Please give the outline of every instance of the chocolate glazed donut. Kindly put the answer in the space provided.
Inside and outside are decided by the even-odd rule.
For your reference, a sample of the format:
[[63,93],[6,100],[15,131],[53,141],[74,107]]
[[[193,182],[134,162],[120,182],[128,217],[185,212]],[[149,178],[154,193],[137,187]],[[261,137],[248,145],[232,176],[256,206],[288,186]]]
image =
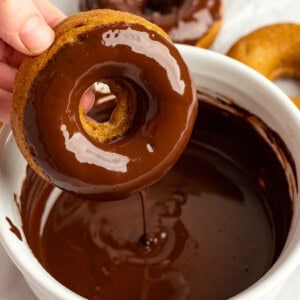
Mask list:
[[116,0],[81,0],[80,5],[80,10],[89,10],[101,8],[106,8],[121,11],[126,11],[140,16],[147,19],[164,29],[170,36],[174,42],[195,45],[201,47],[208,48],[211,44],[216,36],[221,26],[223,11],[222,0],[142,0],[138,1],[134,0],[126,0],[122,1]]
[[[26,59],[18,72],[15,83],[11,118],[12,128],[18,145],[27,161],[40,176],[62,189],[103,200],[120,199],[161,179],[174,164],[184,149],[189,139],[197,111],[197,102],[195,90],[188,70],[179,53],[162,30],[149,22],[133,15],[109,10],[99,10],[73,15],[56,28],[56,40],[50,49],[37,57]],[[88,121],[79,105],[81,97],[93,83],[102,82],[108,85],[117,99],[117,105],[109,120],[98,125],[93,121]],[[126,121],[121,127],[121,133],[110,130],[102,137],[100,127],[106,125],[114,129],[113,115],[126,112]]]

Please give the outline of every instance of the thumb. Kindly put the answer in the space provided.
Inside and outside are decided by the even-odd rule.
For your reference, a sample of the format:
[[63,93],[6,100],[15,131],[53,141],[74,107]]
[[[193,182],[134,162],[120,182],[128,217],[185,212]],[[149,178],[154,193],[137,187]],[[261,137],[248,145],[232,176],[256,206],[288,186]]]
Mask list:
[[0,1],[0,10],[1,14],[0,23],[0,38],[20,52],[29,55],[33,55],[41,53],[51,45],[54,39],[54,31],[49,27],[37,8],[36,7],[31,0],[8,0],[6,1]]

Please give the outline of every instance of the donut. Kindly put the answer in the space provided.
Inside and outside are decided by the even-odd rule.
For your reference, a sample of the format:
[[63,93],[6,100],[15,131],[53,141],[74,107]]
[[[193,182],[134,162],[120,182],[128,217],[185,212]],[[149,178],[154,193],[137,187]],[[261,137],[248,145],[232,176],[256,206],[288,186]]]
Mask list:
[[[25,59],[17,73],[14,86],[11,114],[11,126],[18,146],[31,167],[44,179],[60,188],[82,196],[102,200],[121,199],[160,180],[176,162],[189,140],[197,112],[197,99],[194,85],[187,67],[177,49],[163,30],[146,20],[132,14],[104,9],[79,13],[68,18],[55,28],[56,38],[53,45],[46,51],[38,56]],[[80,105],[82,96],[95,84],[101,84],[113,94],[117,103],[108,119],[99,121],[89,118]]]
[[222,23],[223,9],[221,0],[152,0],[130,1],[108,0],[81,0],[80,5],[80,9],[84,11],[101,8],[106,8],[121,11],[126,11],[142,17],[156,24],[166,31],[175,43],[182,43],[199,46],[203,48],[207,48],[211,45],[219,31]]
[[[282,77],[288,77],[300,79],[300,25],[292,23],[279,23],[270,25],[260,28],[241,38],[231,47],[227,54],[229,56],[240,61],[256,70],[272,81]],[[300,97],[291,97],[292,101],[300,108]]]

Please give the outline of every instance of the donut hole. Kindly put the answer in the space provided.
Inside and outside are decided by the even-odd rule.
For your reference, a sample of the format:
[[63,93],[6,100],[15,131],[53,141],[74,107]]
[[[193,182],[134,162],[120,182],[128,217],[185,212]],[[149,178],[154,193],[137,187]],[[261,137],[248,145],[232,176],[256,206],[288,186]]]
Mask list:
[[116,78],[112,79],[104,79],[95,82],[86,89],[82,95],[79,107],[79,117],[84,130],[94,141],[101,143],[114,142],[125,136],[128,131],[131,127],[135,116],[136,108],[136,93],[132,84],[125,79],[121,78]]
[[89,122],[92,120],[98,123],[102,123],[109,122],[111,119],[112,115],[115,110],[117,106],[117,97],[111,91],[109,85],[99,81],[92,84],[84,93],[85,101],[87,101],[85,108],[86,118]]
[[173,9],[182,5],[183,1],[184,0],[148,0],[143,2],[145,3],[144,6],[142,8],[142,12],[145,14],[152,14],[156,12],[162,14],[166,14],[170,13]]

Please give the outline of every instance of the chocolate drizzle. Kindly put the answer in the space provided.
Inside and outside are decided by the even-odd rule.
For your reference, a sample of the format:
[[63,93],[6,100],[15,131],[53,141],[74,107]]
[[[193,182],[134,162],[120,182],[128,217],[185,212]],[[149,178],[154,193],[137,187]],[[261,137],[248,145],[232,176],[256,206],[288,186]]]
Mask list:
[[140,16],[156,24],[165,30],[170,36],[174,42],[190,44],[194,44],[206,34],[215,22],[221,20],[221,0],[211,0],[209,1],[203,0],[141,0],[143,1],[129,0],[121,1],[115,0],[81,0],[80,5],[80,10],[89,10],[101,8],[105,8],[122,11],[126,11]]
[[15,225],[14,224],[10,219],[10,218],[7,217],[5,218],[8,223],[10,226],[10,231],[21,241],[23,240],[22,237],[21,233],[17,226]]
[[[292,216],[292,201],[289,188],[294,182],[288,182],[282,160],[253,124],[263,124],[262,131],[276,143],[285,162],[294,171],[293,162],[282,140],[260,120],[247,112],[225,101],[219,95],[199,93],[200,111],[189,145],[174,168],[159,182],[149,188],[143,196],[147,221],[146,239],[141,239],[145,234],[140,194],[136,193],[121,201],[104,202],[84,200],[72,194],[59,190],[44,182],[29,169],[23,187],[21,198],[21,208],[24,231],[28,242],[38,260],[59,281],[77,293],[90,299],[153,299],[157,300],[180,299],[227,299],[248,287],[262,277],[278,258],[286,240]],[[213,104],[221,101],[223,109]],[[209,99],[211,103],[203,101]]]

